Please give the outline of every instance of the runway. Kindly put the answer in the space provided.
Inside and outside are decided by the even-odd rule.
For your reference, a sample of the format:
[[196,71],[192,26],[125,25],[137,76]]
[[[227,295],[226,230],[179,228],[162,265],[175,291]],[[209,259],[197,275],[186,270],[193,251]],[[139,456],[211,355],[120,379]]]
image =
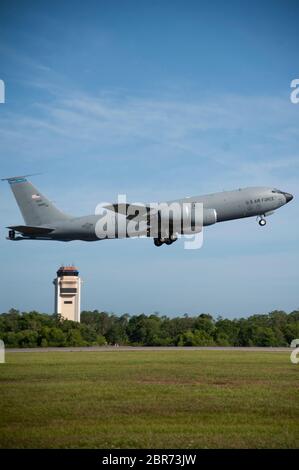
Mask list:
[[122,351],[130,352],[157,351],[155,352],[164,351],[220,351],[227,352],[231,351],[250,352],[269,352],[273,353],[278,352],[290,352],[292,349],[288,347],[177,347],[173,346],[169,347],[160,347],[152,346],[154,347],[113,346],[93,346],[91,347],[61,347],[29,348],[7,348],[5,352],[22,353],[34,353],[57,352],[124,352]]

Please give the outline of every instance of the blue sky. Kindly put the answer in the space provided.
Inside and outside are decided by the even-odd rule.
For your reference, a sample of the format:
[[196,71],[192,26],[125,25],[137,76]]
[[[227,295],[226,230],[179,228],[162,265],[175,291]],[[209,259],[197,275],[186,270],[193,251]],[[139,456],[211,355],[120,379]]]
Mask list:
[[119,313],[161,312],[169,315],[207,312],[228,317],[237,317],[280,308],[288,311],[298,308],[298,240],[299,230],[297,189],[299,181],[299,106],[290,102],[291,80],[299,77],[298,48],[298,3],[289,1],[214,2],[186,1],[88,1],[84,2],[4,1],[0,8],[0,78],[6,83],[6,103],[0,105],[0,137],[1,177],[41,171],[43,175],[32,178],[33,183],[62,209],[75,215],[93,213],[97,202],[116,200],[118,193],[126,193],[129,200],[151,202],[253,185],[270,185],[295,194],[294,201],[269,218],[267,226],[262,229],[251,219],[219,224],[206,229],[202,250],[184,250],[182,240],[169,247],[156,248],[151,240],[129,240],[86,243],[27,242],[11,243],[5,240],[5,225],[20,223],[22,219],[8,186],[3,182],[0,188],[1,236],[0,311],[5,311],[11,307],[53,312],[53,288],[51,283],[59,264],[77,264],[84,281],[82,304],[83,309],[102,309]]

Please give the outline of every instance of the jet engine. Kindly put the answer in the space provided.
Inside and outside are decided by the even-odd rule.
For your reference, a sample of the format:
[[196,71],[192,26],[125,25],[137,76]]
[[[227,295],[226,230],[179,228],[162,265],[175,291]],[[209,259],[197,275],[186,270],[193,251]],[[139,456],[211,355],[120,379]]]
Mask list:
[[159,210],[158,215],[159,234],[163,237],[178,233],[183,234],[190,234],[201,231],[203,226],[211,225],[217,223],[217,214],[215,209],[204,209],[201,204],[196,205],[193,203],[186,203],[182,204],[174,203]]

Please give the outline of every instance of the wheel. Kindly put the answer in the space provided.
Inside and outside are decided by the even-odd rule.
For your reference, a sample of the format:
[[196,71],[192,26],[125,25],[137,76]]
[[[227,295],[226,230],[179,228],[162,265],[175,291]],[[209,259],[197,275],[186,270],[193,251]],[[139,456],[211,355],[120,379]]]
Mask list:
[[165,240],[165,242],[167,245],[171,245],[173,242],[173,240],[169,238]]
[[14,240],[15,238],[15,231],[13,230],[9,230],[9,236],[8,234],[9,238],[9,239]]
[[265,226],[266,224],[266,220],[262,218],[259,220],[259,225],[261,226]]
[[155,246],[159,247],[164,243],[160,240],[162,239],[155,238],[154,241]]

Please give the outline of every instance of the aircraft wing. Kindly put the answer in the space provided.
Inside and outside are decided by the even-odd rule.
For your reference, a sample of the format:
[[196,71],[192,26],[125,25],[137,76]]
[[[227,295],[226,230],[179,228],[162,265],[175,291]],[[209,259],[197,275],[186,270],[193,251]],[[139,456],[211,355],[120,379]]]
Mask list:
[[8,229],[13,230],[20,233],[24,235],[31,235],[36,236],[40,235],[40,236],[48,234],[54,231],[54,229],[48,228],[29,226],[17,225],[19,226],[11,226],[7,227]]
[[157,210],[145,205],[137,204],[120,203],[120,204],[116,203],[116,204],[107,205],[102,208],[107,209],[123,215],[126,215],[128,220],[132,220],[133,219],[137,221],[139,220],[143,220],[148,216],[156,214]]
[[[155,233],[155,226],[157,231],[159,230],[159,236],[163,238],[169,236],[169,232],[168,223],[166,230],[163,226],[163,222],[161,225],[161,213],[159,209],[149,205],[120,203],[113,204],[104,206],[102,208],[124,215],[128,221],[134,220],[134,223],[139,224],[142,222],[146,222],[146,231],[153,227],[153,233]],[[155,222],[155,217],[157,217],[156,221],[157,225]]]

